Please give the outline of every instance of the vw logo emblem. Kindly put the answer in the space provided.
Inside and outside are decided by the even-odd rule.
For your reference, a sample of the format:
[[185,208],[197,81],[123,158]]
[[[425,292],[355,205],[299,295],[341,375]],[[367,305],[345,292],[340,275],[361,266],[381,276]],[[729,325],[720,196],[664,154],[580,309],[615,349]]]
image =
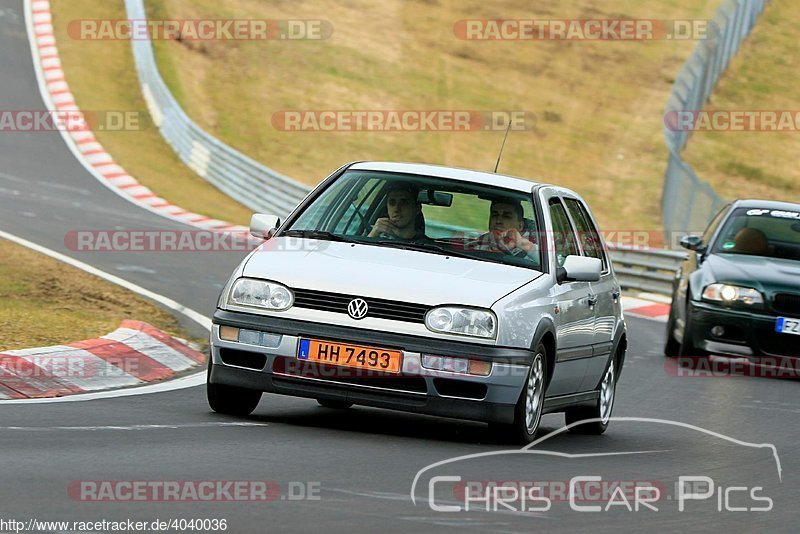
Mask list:
[[365,300],[360,298],[356,298],[349,302],[347,310],[349,315],[354,319],[358,320],[363,318],[367,315],[368,311],[368,305]]

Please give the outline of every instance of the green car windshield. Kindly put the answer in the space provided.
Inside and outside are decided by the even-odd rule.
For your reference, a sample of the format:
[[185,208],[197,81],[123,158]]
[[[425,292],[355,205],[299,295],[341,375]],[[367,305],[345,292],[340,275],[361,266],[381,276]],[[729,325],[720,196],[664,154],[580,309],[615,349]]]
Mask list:
[[728,219],[716,241],[712,252],[718,253],[751,255],[800,261],[800,211],[792,211],[752,208],[737,208]]
[[[315,197],[281,233],[287,235],[303,235],[314,238],[351,241],[378,246],[408,249],[502,263],[540,270],[543,256],[537,243],[540,225],[533,204],[531,194],[478,184],[431,177],[370,171],[348,171]],[[400,237],[393,233],[397,228],[390,216],[390,203],[404,196],[413,208],[413,235]],[[489,231],[491,209],[503,204],[516,231]]]

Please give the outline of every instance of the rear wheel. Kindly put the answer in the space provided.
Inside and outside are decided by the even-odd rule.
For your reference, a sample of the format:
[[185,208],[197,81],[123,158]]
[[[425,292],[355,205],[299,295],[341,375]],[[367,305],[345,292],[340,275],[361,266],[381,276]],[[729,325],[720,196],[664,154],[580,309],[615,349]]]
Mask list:
[[510,424],[493,424],[489,427],[514,443],[529,443],[534,440],[542,417],[545,396],[547,369],[547,354],[545,346],[540,343],[537,348],[522,391],[514,411],[514,422]]
[[242,416],[251,414],[257,406],[263,393],[260,391],[225,385],[213,384],[207,381],[207,397],[208,403],[212,410],[218,413]]
[[590,407],[578,407],[568,409],[565,414],[565,419],[568,426],[585,420],[590,422],[569,427],[570,431],[575,433],[599,435],[604,433],[608,426],[614,403],[617,377],[616,358],[612,358],[610,361],[602,380],[598,387],[599,395],[597,405]]
[[354,404],[349,402],[344,401],[330,400],[317,399],[318,404],[322,407],[332,409],[348,409]]

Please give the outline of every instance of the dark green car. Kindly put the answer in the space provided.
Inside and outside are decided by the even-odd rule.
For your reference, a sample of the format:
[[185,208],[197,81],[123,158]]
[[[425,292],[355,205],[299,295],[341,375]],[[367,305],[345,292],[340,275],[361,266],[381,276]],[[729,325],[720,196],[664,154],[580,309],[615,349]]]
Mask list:
[[665,354],[669,357],[685,356],[702,357],[712,353],[747,358],[758,362],[785,365],[796,369],[800,360],[800,204],[757,200],[739,200],[725,207],[713,220],[702,236],[686,236],[680,243],[691,252],[678,272],[674,283],[672,304],[668,321]]

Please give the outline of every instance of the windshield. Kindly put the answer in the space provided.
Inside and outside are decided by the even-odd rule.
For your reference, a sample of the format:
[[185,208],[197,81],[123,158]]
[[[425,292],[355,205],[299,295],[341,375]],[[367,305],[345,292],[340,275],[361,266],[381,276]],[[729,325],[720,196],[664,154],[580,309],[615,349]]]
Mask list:
[[765,209],[737,208],[726,223],[716,241],[712,252],[719,253],[752,255],[795,260],[800,260],[800,211],[789,211]]
[[323,239],[354,241],[370,245],[410,249],[437,254],[445,254],[532,268],[541,270],[542,261],[537,233],[540,226],[529,194],[483,185],[431,177],[364,171],[347,171],[313,200],[281,233]]

